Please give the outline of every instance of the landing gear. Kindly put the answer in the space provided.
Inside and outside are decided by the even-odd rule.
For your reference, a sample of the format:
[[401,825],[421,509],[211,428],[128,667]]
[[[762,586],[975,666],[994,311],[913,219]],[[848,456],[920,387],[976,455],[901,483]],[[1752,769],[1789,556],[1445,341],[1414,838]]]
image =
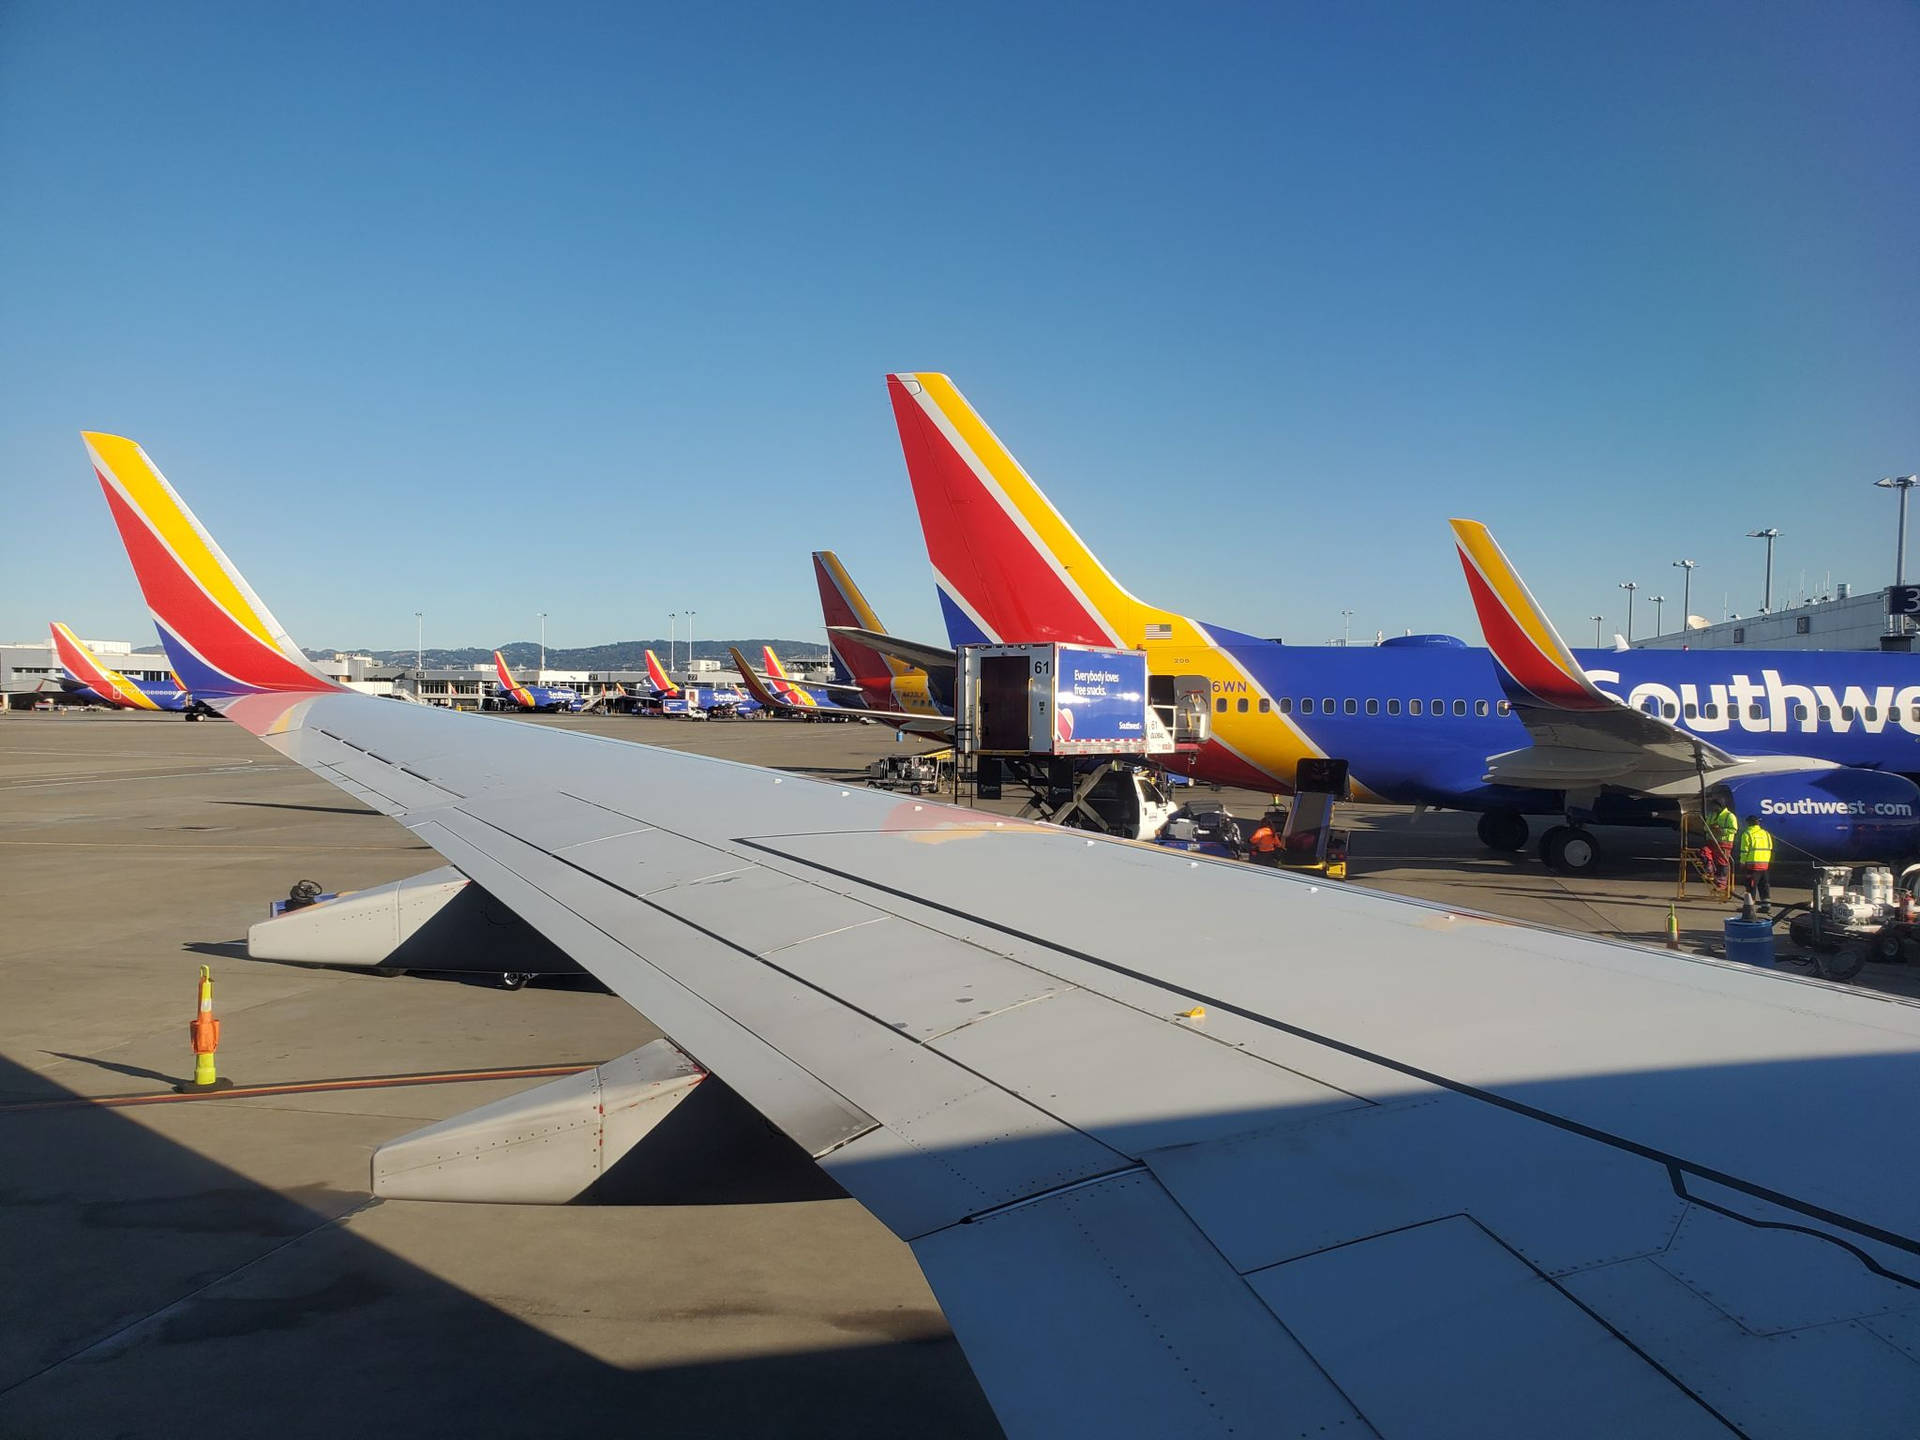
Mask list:
[[502,988],[511,991],[516,991],[524,987],[532,977],[530,973],[518,972],[503,972],[498,979]]
[[1547,867],[1563,874],[1577,876],[1591,873],[1597,867],[1601,853],[1599,843],[1592,833],[1578,826],[1561,825],[1549,829],[1540,841],[1540,855]]
[[1496,810],[1482,813],[1476,826],[1479,840],[1490,849],[1508,852],[1518,852],[1524,848],[1529,834],[1528,822],[1521,813],[1511,810]]

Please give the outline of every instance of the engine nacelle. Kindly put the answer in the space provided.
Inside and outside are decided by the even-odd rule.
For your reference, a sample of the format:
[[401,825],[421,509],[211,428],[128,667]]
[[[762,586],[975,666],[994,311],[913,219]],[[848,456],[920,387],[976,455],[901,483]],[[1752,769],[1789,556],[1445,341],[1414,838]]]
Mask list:
[[1742,823],[1752,814],[1788,849],[1775,860],[1794,858],[1794,848],[1826,861],[1894,860],[1920,852],[1920,789],[1901,775],[1850,766],[1827,770],[1753,776],[1716,786]]

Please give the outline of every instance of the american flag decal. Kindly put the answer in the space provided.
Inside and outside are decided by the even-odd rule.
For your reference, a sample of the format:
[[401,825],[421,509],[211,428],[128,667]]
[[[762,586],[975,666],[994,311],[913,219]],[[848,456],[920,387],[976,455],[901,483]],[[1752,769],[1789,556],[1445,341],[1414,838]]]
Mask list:
[[1170,623],[1150,623],[1145,626],[1144,636],[1145,640],[1171,640],[1172,636],[1172,627]]

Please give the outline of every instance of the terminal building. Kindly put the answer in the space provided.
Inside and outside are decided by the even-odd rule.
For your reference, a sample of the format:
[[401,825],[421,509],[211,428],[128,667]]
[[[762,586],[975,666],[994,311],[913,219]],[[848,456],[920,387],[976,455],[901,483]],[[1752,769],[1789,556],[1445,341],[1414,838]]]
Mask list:
[[1869,651],[1876,650],[1909,651],[1912,647],[1913,633],[1899,618],[1886,615],[1886,593],[1880,590],[1855,594],[1845,584],[1836,587],[1836,594],[1803,604],[1647,638],[1634,640],[1633,648]]
[[[49,639],[0,645],[0,699],[8,707],[19,708],[62,693],[65,672]],[[341,684],[366,694],[383,695],[393,692],[396,669],[382,666],[371,656],[338,652],[313,660],[322,673]],[[81,637],[101,662],[137,681],[164,683],[173,675],[165,654],[157,650],[135,651],[130,641],[102,640]]]

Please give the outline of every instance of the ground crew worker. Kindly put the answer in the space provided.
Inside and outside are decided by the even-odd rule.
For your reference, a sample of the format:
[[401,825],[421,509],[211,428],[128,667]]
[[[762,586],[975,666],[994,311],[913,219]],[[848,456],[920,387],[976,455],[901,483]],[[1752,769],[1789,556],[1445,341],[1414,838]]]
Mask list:
[[1724,800],[1717,797],[1710,801],[1705,820],[1707,840],[1702,849],[1710,882],[1720,889],[1728,888],[1734,845],[1738,824],[1735,816]]
[[1769,875],[1770,863],[1773,850],[1773,837],[1761,824],[1758,815],[1749,815],[1738,835],[1736,849],[1737,862],[1744,876],[1745,894],[1750,902],[1758,899],[1758,913],[1767,915],[1771,913]]
[[1249,835],[1248,844],[1254,864],[1277,865],[1285,822],[1285,813],[1271,808],[1263,818],[1262,823]]

